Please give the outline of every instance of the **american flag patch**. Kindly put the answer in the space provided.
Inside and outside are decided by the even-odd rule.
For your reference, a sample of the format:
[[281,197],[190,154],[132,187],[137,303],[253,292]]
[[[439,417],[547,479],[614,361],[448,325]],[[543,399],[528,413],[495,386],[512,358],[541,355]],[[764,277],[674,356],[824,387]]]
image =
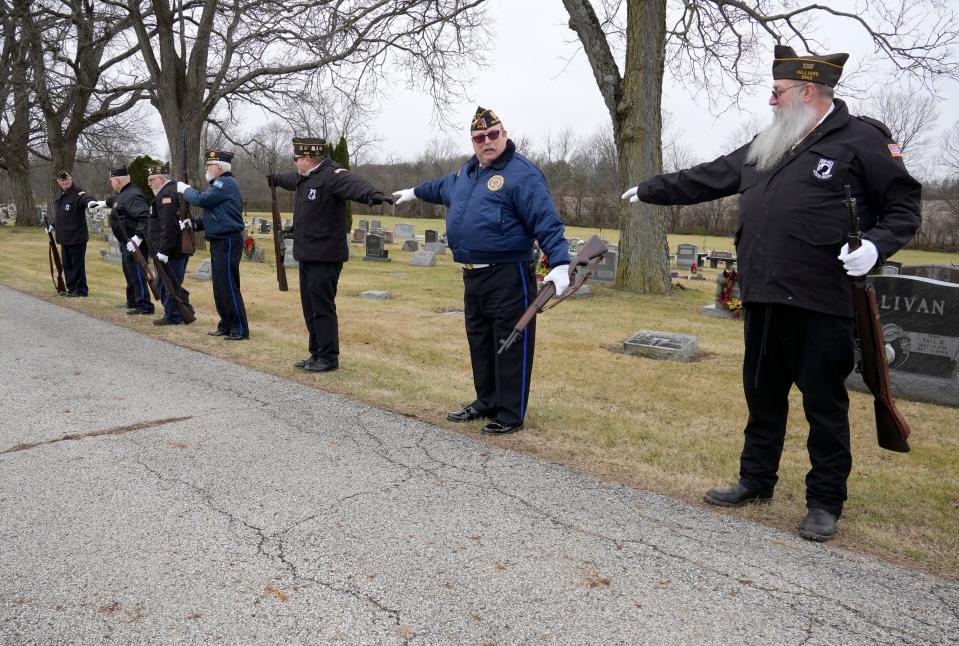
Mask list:
[[902,157],[900,146],[896,143],[892,143],[887,146],[892,157]]
[[161,204],[172,204],[172,197],[165,197],[161,199]]

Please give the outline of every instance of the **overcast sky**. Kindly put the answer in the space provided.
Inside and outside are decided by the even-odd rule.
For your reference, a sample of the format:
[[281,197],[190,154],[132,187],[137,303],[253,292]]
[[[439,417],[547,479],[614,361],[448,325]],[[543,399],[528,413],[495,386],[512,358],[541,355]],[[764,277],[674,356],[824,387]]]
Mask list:
[[[419,90],[408,90],[400,85],[390,86],[381,101],[384,107],[369,129],[381,140],[375,159],[412,160],[422,153],[431,137],[451,135],[464,153],[471,153],[466,130],[477,104],[495,109],[512,136],[526,136],[539,146],[548,130],[557,132],[569,126],[586,136],[609,124],[609,117],[588,64],[573,31],[568,28],[568,16],[560,0],[490,0],[489,15],[494,21],[487,49],[476,53],[480,61],[469,99],[455,103],[448,112],[458,130],[445,131],[432,120],[432,101]],[[730,110],[721,117],[711,116],[705,95],[694,93],[667,76],[664,91],[664,105],[671,114],[671,130],[679,135],[697,159],[703,162],[725,152],[730,135],[749,115]],[[853,38],[847,22],[844,29],[833,28],[819,32],[828,46],[826,52],[845,51],[851,54],[847,67],[868,64],[874,55],[869,40]],[[767,85],[741,97],[741,104],[764,124],[769,120]],[[943,87],[945,107],[959,99],[959,83]],[[952,110],[940,110],[940,128],[950,127],[956,118]],[[855,114],[859,104],[850,100]],[[829,5],[850,4],[840,0]]]

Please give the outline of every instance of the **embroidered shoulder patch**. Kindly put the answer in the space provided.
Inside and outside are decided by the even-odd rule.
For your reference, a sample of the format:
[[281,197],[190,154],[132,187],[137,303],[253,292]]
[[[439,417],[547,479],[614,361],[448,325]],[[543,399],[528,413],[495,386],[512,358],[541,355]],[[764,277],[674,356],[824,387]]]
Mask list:
[[490,177],[487,183],[487,187],[490,191],[494,192],[500,190],[503,186],[505,182],[503,175],[494,175]]
[[215,180],[212,185],[218,188],[223,188],[223,184],[221,180]]
[[902,157],[900,145],[896,143],[892,143],[887,146],[890,153],[892,157]]
[[161,204],[172,204],[172,197],[165,197],[161,199]]

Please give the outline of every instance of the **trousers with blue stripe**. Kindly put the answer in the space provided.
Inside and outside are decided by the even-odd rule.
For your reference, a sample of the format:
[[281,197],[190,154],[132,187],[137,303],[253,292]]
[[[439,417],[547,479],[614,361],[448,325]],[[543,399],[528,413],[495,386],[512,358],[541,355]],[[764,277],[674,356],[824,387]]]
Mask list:
[[[132,253],[127,250],[125,242],[121,242],[120,247],[123,271],[126,281],[126,304],[128,308],[149,314],[155,312],[155,307],[151,299],[147,277],[137,263]],[[145,255],[149,253],[145,240],[140,247],[141,252]]]
[[248,338],[249,330],[244,302],[240,290],[240,280],[239,269],[241,257],[244,247],[242,234],[238,233],[233,236],[209,239],[211,262],[211,272],[215,305],[220,318],[217,328],[224,333]]
[[535,334],[535,319],[529,324],[521,337],[503,354],[497,354],[500,340],[508,337],[516,323],[536,294],[536,283],[532,263],[504,263],[478,269],[464,270],[464,288],[465,322],[471,358],[476,399],[471,405],[480,413],[509,425],[523,423],[527,406],[533,362]]

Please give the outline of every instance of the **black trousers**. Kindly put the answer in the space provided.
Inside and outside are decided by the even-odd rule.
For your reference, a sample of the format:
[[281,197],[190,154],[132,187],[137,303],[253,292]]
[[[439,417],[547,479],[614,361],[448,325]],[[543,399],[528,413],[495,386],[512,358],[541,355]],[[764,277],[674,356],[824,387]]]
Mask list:
[[470,351],[476,398],[472,405],[477,411],[507,424],[521,424],[525,417],[532,371],[535,340],[535,318],[520,337],[504,354],[497,354],[499,341],[508,337],[516,323],[536,294],[535,276],[530,263],[506,263],[478,269],[464,270],[465,324]]
[[344,263],[310,262],[299,262],[299,276],[301,303],[305,322],[309,335],[309,350],[311,357],[322,359],[333,365],[338,365],[339,348],[338,337],[338,321],[335,303],[339,277]]
[[847,496],[846,482],[851,469],[850,435],[848,417],[848,395],[844,381],[852,370],[854,361],[853,319],[823,314],[788,306],[758,304],[745,306],[745,353],[743,374],[745,395],[749,413],[740,468],[740,482],[756,492],[771,493],[778,479],[777,473],[784,442],[788,409],[788,394],[794,382],[802,393],[804,411],[809,427],[807,445],[811,466],[806,478],[806,498],[808,508],[820,508],[839,516]]
[[248,338],[249,330],[244,302],[240,290],[239,266],[244,246],[242,235],[238,232],[236,235],[224,238],[208,239],[211,257],[211,272],[215,304],[220,320],[217,327],[222,332]]
[[[184,279],[189,256],[169,256],[167,264],[156,261],[158,271],[167,271],[175,285],[179,285],[177,296],[189,307],[189,292],[183,286]],[[167,291],[164,283],[158,277],[160,299],[164,309],[164,318],[175,323],[182,323],[182,317],[172,297]]]
[[66,287],[68,292],[85,296],[88,294],[88,288],[86,280],[85,265],[85,256],[87,244],[86,242],[78,244],[61,245],[61,256],[64,272],[64,276]]
[[[127,306],[132,309],[138,309],[146,313],[152,313],[156,310],[151,299],[147,277],[136,262],[132,254],[126,248],[126,243],[121,241],[120,246],[123,272],[126,279],[126,296]],[[139,248],[146,258],[148,252],[145,240]]]

